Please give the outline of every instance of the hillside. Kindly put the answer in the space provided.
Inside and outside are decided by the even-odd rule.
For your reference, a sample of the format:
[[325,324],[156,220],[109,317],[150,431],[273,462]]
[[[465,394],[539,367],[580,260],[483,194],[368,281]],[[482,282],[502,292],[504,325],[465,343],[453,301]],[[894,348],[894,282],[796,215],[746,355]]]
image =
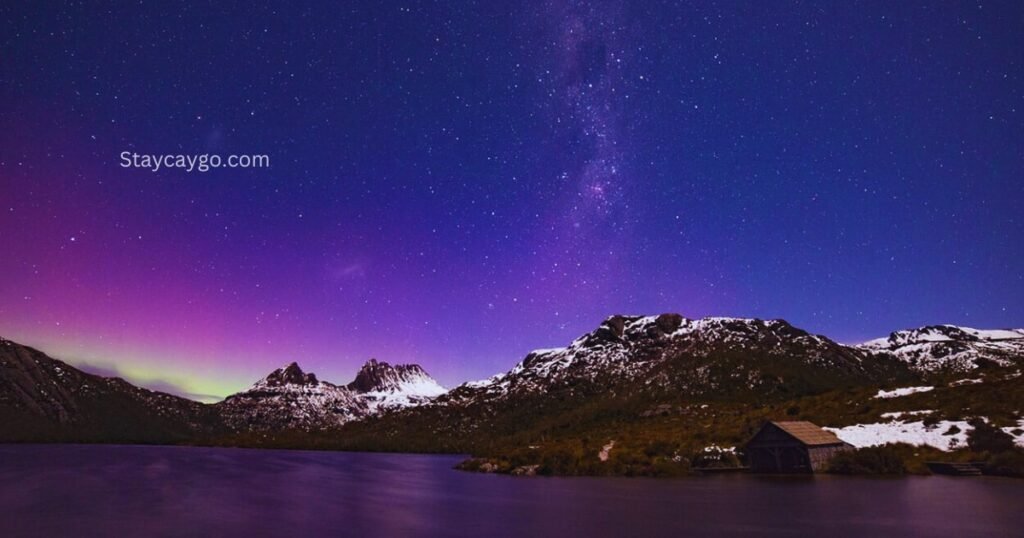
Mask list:
[[119,378],[106,378],[86,373],[47,356],[38,350],[0,338],[0,440],[11,441],[111,442],[122,443],[174,443],[224,431],[215,408],[176,396],[137,387]]

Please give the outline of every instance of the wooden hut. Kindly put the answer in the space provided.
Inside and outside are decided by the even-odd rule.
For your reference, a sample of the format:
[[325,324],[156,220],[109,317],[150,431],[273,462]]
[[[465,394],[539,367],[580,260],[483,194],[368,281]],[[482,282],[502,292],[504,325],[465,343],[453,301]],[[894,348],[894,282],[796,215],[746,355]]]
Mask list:
[[745,451],[751,471],[767,473],[810,473],[824,470],[830,460],[836,453],[852,449],[852,445],[842,441],[834,434],[806,421],[770,421],[765,423],[746,445]]

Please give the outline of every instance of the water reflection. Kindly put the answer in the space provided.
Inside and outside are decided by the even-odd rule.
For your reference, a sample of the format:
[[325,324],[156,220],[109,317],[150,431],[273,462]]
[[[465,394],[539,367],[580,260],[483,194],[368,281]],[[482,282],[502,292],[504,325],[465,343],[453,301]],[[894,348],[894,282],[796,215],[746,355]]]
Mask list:
[[450,469],[459,458],[444,456],[125,446],[0,446],[0,536],[138,536],[285,536],[308,535],[395,536],[662,536],[741,535],[798,536],[819,532],[834,536],[998,536],[1015,534],[1024,526],[1024,514],[1019,508],[1024,481],[1008,479],[935,477],[880,480],[833,477],[796,478],[741,476],[720,476],[673,480],[601,478],[549,479],[466,474]]

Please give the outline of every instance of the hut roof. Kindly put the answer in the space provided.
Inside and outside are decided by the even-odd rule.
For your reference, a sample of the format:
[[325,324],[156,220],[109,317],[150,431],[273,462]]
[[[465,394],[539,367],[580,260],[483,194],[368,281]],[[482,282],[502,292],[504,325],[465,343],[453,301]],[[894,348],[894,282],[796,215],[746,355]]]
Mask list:
[[844,442],[831,432],[827,431],[812,423],[807,421],[772,421],[773,424],[806,445],[811,446],[841,444]]

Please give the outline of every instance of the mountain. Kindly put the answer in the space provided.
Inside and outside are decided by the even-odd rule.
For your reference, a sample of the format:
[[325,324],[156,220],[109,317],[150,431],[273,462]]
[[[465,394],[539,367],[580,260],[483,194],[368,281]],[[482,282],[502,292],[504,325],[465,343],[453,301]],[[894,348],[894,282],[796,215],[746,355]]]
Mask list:
[[1024,365],[1024,329],[994,330],[982,330],[951,325],[933,325],[915,329],[893,332],[889,336],[864,343],[859,348],[873,354],[887,354],[895,357],[917,371],[924,373],[962,373],[985,367],[1005,367]]
[[38,350],[0,338],[0,440],[11,441],[117,442],[126,443],[166,443],[182,441],[219,431],[220,421],[216,413],[206,405],[172,395],[136,387],[119,378],[107,378],[85,373],[61,361],[49,357]]
[[901,364],[796,328],[783,320],[765,320],[717,317],[692,320],[676,314],[663,314],[658,316],[611,316],[596,329],[578,338],[567,347],[533,351],[508,372],[489,379],[460,386],[450,395],[454,399],[503,399],[517,395],[563,391],[574,392],[591,389],[600,392],[618,387],[628,387],[631,393],[655,395],[680,394],[725,399],[747,393],[764,396],[809,393],[857,383],[877,382],[909,374]]
[[359,371],[354,381],[349,384],[347,388],[361,395],[371,409],[387,409],[417,405],[425,403],[447,391],[421,367],[415,364],[393,366],[385,362],[370,359]]
[[236,431],[327,430],[392,409],[422,404],[446,391],[418,365],[392,365],[372,359],[361,368],[354,381],[345,387],[318,380],[314,374],[305,372],[294,362],[273,372],[247,390],[230,396],[216,406],[227,425]]
[[318,380],[314,374],[305,372],[293,362],[274,371],[245,391],[231,395],[215,406],[228,426],[237,431],[314,430],[336,427],[369,414],[369,409],[365,402],[352,391],[345,387]]

